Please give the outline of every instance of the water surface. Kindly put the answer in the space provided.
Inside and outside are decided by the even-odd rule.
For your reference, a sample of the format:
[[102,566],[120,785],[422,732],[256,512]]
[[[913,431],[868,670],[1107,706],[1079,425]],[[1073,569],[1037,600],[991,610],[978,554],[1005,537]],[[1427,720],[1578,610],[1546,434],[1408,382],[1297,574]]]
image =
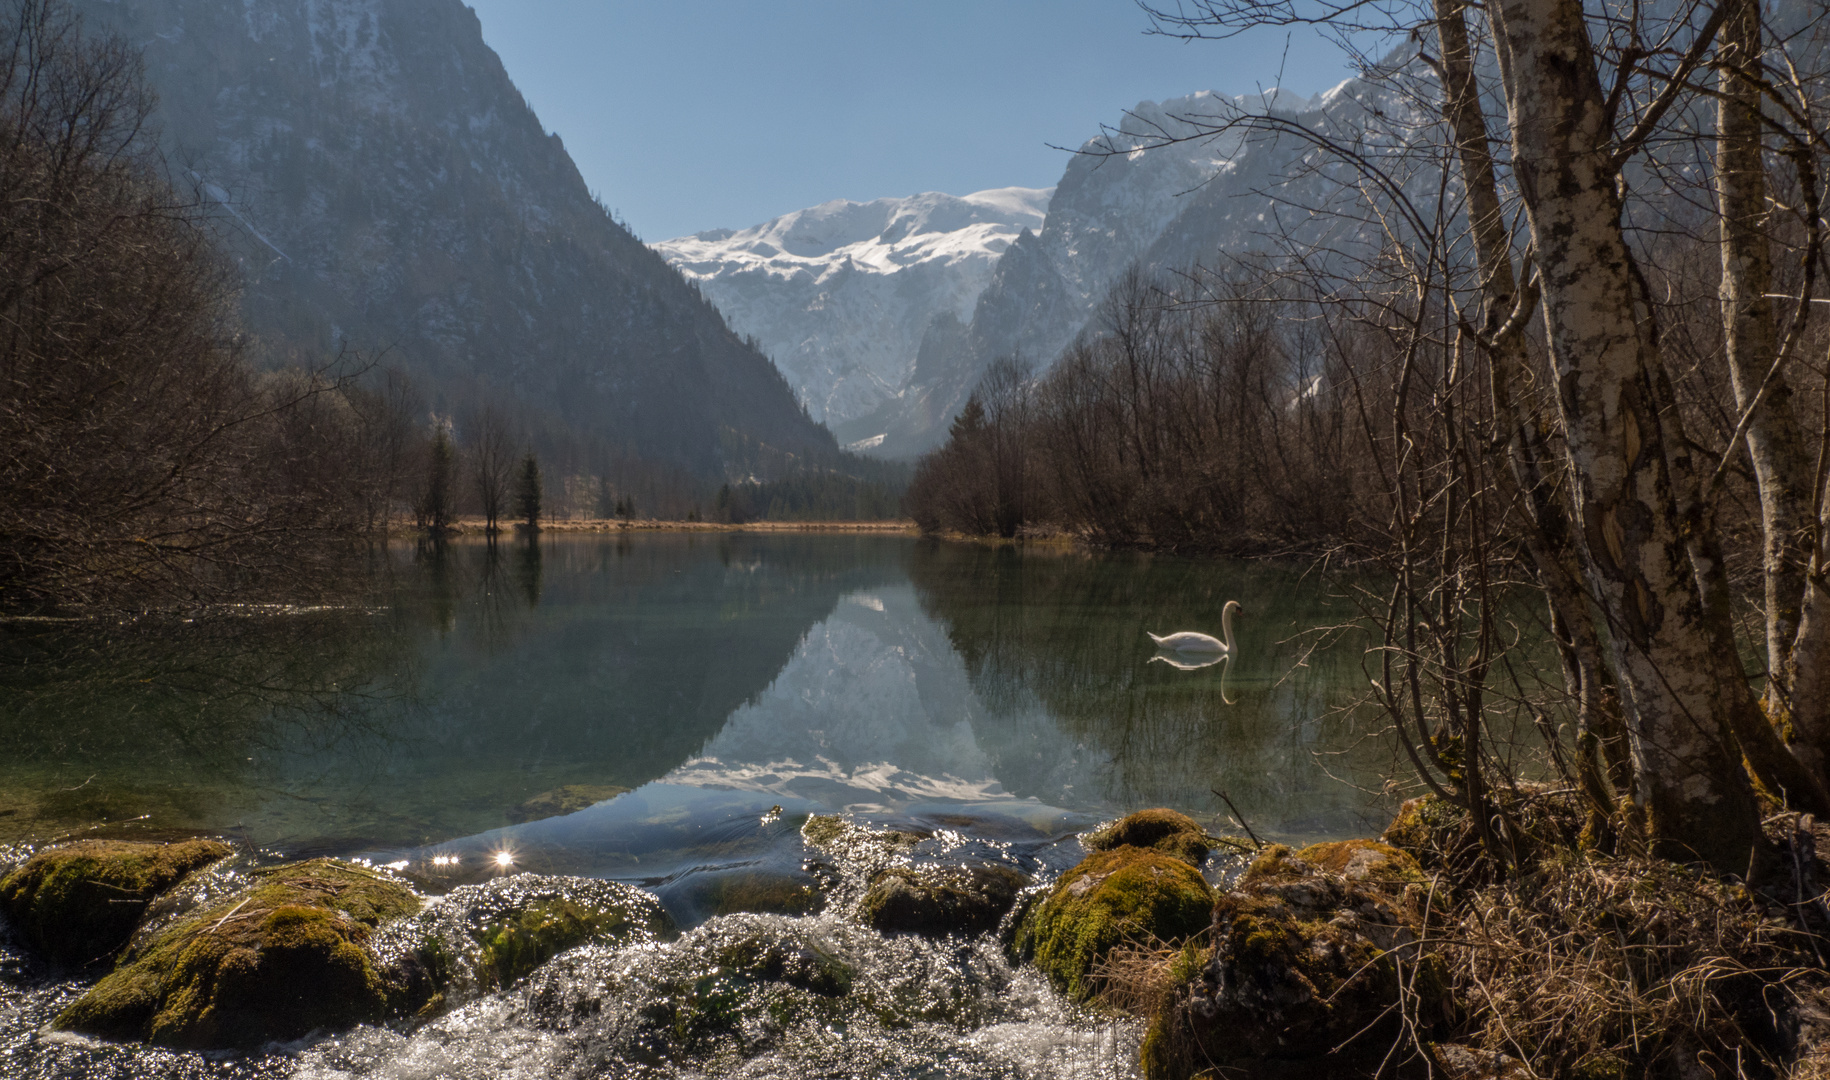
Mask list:
[[[1376,832],[1388,807],[1375,794],[1392,762],[1339,708],[1365,681],[1362,648],[1317,634],[1350,614],[1319,579],[1265,564],[942,544],[890,536],[640,534],[396,549],[378,557],[365,603],[321,611],[254,607],[189,619],[12,623],[0,641],[0,840],[30,842],[77,835],[223,834],[274,858],[330,854],[395,865],[429,891],[514,870],[615,878],[653,889],[686,928],[747,907],[745,897],[824,887],[798,832],[808,813],[835,813],[930,833],[933,858],[987,852],[1046,878],[1081,855],[1074,833],[1133,808],[1174,805],[1223,834],[1242,831],[1216,793],[1225,791],[1259,836],[1296,842]],[[0,1004],[6,1050],[33,1075],[446,1075],[409,1066],[430,1039],[507,1039],[506,1001],[480,1002],[419,1035],[353,1035],[363,1050],[317,1048],[241,1063],[49,1043],[29,1032],[78,986],[42,986],[18,999]],[[967,982],[1004,1003],[966,1028],[895,1035],[877,1071],[933,1066],[937,1075],[1102,1075],[1130,1070],[1129,1034],[1073,1009],[1018,972],[1019,987]],[[1218,630],[1227,599],[1241,601],[1236,659],[1198,668],[1157,655],[1144,631]],[[862,1061],[823,1053],[743,1066],[810,1076],[857,1069]],[[535,1054],[528,1076],[579,1070]],[[825,913],[824,933],[856,936]],[[929,963],[910,952],[891,966]]]

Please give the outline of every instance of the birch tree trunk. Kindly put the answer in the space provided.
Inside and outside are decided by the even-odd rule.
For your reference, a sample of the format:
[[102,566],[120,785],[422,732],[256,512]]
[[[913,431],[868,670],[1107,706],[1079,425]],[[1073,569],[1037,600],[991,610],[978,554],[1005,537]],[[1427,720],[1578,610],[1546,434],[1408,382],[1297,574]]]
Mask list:
[[1517,279],[1490,147],[1490,132],[1481,106],[1463,0],[1435,0],[1444,119],[1454,140],[1468,202],[1468,218],[1483,295],[1483,322],[1490,337],[1486,350],[1492,364],[1497,416],[1512,429],[1507,444],[1510,472],[1522,491],[1530,520],[1526,545],[1546,594],[1569,694],[1575,702],[1580,730],[1578,766],[1583,787],[1600,814],[1608,814],[1629,777],[1601,767],[1600,754],[1624,740],[1618,697],[1605,678],[1602,643],[1581,590],[1567,512],[1553,491],[1551,454],[1535,417],[1523,402],[1528,366],[1524,326],[1509,320],[1518,299]]
[[1673,417],[1661,408],[1669,393],[1623,230],[1607,110],[1582,7],[1577,0],[1497,0],[1488,5],[1511,129],[1514,171],[1524,204],[1542,281],[1542,300],[1571,475],[1577,543],[1591,594],[1609,623],[1611,654],[1636,763],[1635,798],[1645,811],[1654,854],[1677,859],[1703,859],[1722,872],[1747,872],[1760,843],[1758,810],[1730,724],[1753,700],[1745,681],[1726,679],[1710,618],[1717,613],[1702,601],[1689,529],[1697,524],[1695,499],[1680,500],[1673,478],[1693,470]]
[[[1770,679],[1766,701],[1768,714],[1791,731],[1791,751],[1820,778],[1830,763],[1830,703],[1824,694],[1824,617],[1804,625],[1814,469],[1792,402],[1793,392],[1783,371],[1768,382],[1768,375],[1780,352],[1780,332],[1774,308],[1769,195],[1763,146],[1762,96],[1757,82],[1764,76],[1762,28],[1759,0],[1723,0],[1729,7],[1718,46],[1718,130],[1715,182],[1721,233],[1721,306],[1725,351],[1738,410],[1746,411],[1764,382],[1768,392],[1749,418],[1745,442],[1757,483],[1764,536],[1763,564],[1767,663]],[[1804,646],[1806,663],[1793,665],[1794,644]]]

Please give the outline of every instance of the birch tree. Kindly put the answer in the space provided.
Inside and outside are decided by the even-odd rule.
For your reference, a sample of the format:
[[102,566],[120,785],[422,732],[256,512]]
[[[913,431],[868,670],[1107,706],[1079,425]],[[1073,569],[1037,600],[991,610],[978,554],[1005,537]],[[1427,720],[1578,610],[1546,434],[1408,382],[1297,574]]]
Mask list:
[[[1151,12],[1160,31],[1193,37],[1227,35],[1250,25],[1323,23],[1345,33],[1406,31],[1435,78],[1434,103],[1465,200],[1456,222],[1474,253],[1478,317],[1461,323],[1489,364],[1496,409],[1509,433],[1492,444],[1505,457],[1531,561],[1548,600],[1585,739],[1599,741],[1617,714],[1633,753],[1627,813],[1659,854],[1745,873],[1761,849],[1755,782],[1792,806],[1830,808],[1825,769],[1830,739],[1830,600],[1824,589],[1824,435],[1813,448],[1796,411],[1789,373],[1810,327],[1812,286],[1821,254],[1817,162],[1826,147],[1813,118],[1813,87],[1795,63],[1773,78],[1758,0],[1714,0],[1652,29],[1641,9],[1587,11],[1579,0],[1491,0],[1482,28],[1493,62],[1478,63],[1460,0],[1436,0],[1427,8],[1374,9],[1352,4],[1201,0]],[[1721,348],[1733,388],[1733,434],[1715,451],[1688,430],[1663,345],[1660,309],[1628,223],[1628,169],[1655,139],[1684,133],[1679,120],[1714,114],[1713,209],[1720,252]],[[1748,461],[1759,506],[1762,628],[1769,678],[1763,700],[1741,667],[1720,499],[1733,461]],[[1772,194],[1773,141],[1791,168],[1800,295],[1775,296],[1775,219],[1785,207]],[[1241,113],[1217,119],[1207,130],[1291,125]],[[1583,783],[1596,804],[1612,793],[1591,763]],[[1547,380],[1544,413],[1526,399],[1526,384]],[[1372,176],[1381,167],[1356,148],[1346,153]],[[1339,153],[1343,140],[1315,132],[1314,145]],[[1613,31],[1631,44],[1596,39]]]

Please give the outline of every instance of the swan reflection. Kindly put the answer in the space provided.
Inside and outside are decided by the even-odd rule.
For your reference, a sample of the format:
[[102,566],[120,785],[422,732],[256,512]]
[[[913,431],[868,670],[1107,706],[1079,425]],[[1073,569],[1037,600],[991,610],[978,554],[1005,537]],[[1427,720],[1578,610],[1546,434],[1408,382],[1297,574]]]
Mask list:
[[1220,665],[1220,691],[1223,702],[1229,705],[1236,703],[1230,696],[1228,685],[1231,667],[1235,657],[1231,653],[1195,658],[1180,653],[1158,652],[1148,662],[1161,662],[1180,671],[1193,671]]
[[1162,662],[1180,671],[1193,671],[1224,663],[1230,665],[1231,657],[1224,654],[1213,654],[1201,659],[1191,659],[1185,654],[1174,654],[1159,652],[1151,658],[1150,662]]

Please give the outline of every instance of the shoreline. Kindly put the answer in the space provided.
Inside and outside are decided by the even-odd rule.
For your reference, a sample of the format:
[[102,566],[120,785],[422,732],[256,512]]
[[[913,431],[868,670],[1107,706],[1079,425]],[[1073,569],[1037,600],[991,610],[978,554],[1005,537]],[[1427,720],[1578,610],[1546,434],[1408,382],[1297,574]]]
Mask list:
[[[914,521],[764,521],[741,523],[611,519],[568,519],[541,523],[539,533],[695,532],[733,533],[754,532],[805,532],[868,533],[892,535],[920,535]],[[445,531],[446,537],[483,538],[487,536],[483,518],[460,519]],[[497,537],[515,537],[524,533],[518,522],[498,527]],[[426,534],[414,524],[404,524],[400,534],[421,537]]]

